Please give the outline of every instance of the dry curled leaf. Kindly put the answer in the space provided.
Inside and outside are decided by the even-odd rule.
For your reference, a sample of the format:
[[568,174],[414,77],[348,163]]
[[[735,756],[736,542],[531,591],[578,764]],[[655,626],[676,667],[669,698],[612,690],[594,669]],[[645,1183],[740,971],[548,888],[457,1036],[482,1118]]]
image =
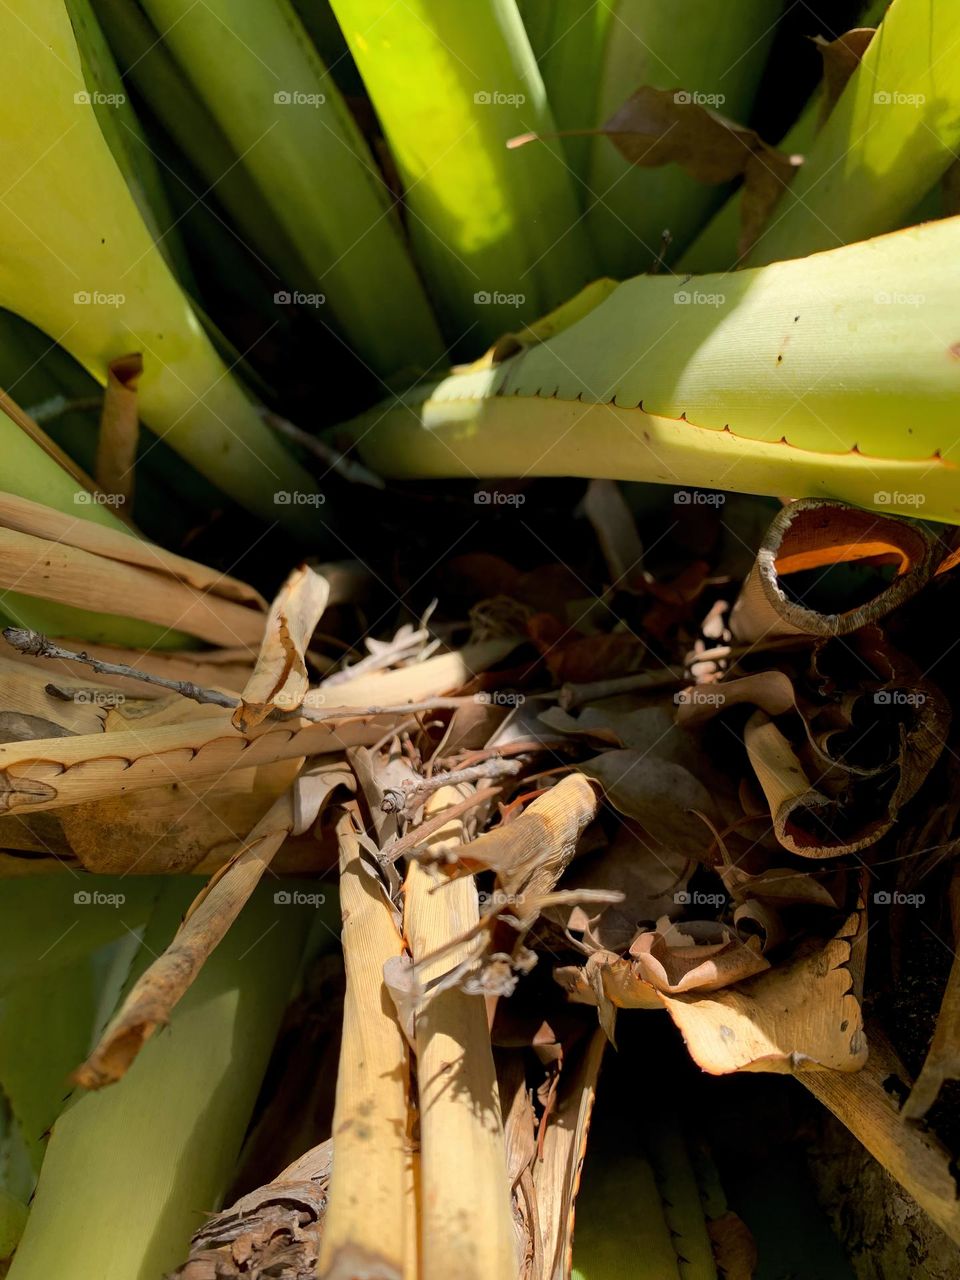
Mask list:
[[829,115],[861,60],[876,32],[876,27],[858,27],[849,30],[837,38],[829,41],[817,35],[813,39],[823,59],[823,92],[820,115],[821,127]]
[[102,492],[129,504],[133,499],[134,475],[139,428],[137,386],[143,371],[143,360],[140,352],[116,358],[108,365],[106,386],[101,414],[95,469],[97,483]]
[[300,707],[309,688],[309,679],[305,659],[307,647],[329,599],[329,586],[325,579],[304,565],[294,571],[287,579],[270,608],[255,668],[243,691],[240,704],[233,716],[233,724],[241,731],[250,731],[275,711],[291,712]]
[[765,143],[755,131],[739,125],[695,101],[692,94],[681,90],[662,90],[643,85],[595,132],[608,136],[628,162],[648,168],[673,163],[703,183],[724,183],[743,176],[744,188],[741,210],[741,233],[738,249],[741,256],[751,248],[778,199],[792,179],[802,158],[785,154]]
[[690,770],[652,754],[626,749],[607,752],[581,764],[581,771],[600,785],[606,800],[617,810],[642,827],[650,843],[694,859],[702,857],[710,841],[708,830],[693,811],[711,814],[716,810],[710,794]]
[[710,993],[667,995],[661,997],[696,1063],[712,1075],[737,1071],[803,1072],[825,1067],[844,1072],[858,1071],[868,1057],[854,971],[860,957],[854,957],[855,946],[862,953],[865,942],[865,910],[852,912],[833,938],[824,943],[808,937],[788,960],[733,987]]
[[770,967],[754,941],[744,943],[726,926],[709,920],[674,923],[665,918],[658,922],[657,930],[640,934],[630,948],[638,975],[661,993],[673,995],[694,991],[716,991],[762,972]]

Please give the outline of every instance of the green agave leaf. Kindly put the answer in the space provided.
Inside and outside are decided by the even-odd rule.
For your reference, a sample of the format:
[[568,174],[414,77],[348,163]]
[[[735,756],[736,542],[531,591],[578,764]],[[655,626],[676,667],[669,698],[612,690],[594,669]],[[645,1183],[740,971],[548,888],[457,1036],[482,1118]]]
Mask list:
[[528,132],[550,134],[554,129],[541,76],[514,0],[410,0],[402,5],[385,6],[377,0],[332,0],[334,9],[382,124],[405,189],[411,239],[449,339],[462,350],[476,354],[500,334],[538,316],[586,284],[593,274],[592,256],[579,220],[576,196],[558,141],[509,151],[509,139]]
[[[98,1093],[75,1096],[54,1125],[28,1224],[10,1272],[10,1280],[39,1280],[59,1273],[64,1258],[69,1258],[70,1280],[155,1280],[180,1261],[204,1211],[213,1211],[224,1195],[299,962],[309,921],[297,908],[274,905],[272,888],[257,892],[173,1013],[169,1028],[146,1045],[128,1074],[117,1084]],[[197,887],[185,876],[168,880],[147,930],[131,979],[167,944]]]
[[[600,126],[642,85],[679,91],[735,120],[747,119],[782,6],[769,0],[732,0],[720,7],[710,0],[654,0],[621,0],[612,6],[616,17],[609,25],[596,119],[588,123]],[[664,231],[671,237],[667,261],[684,248],[724,196],[724,189],[703,185],[672,164],[651,170],[632,167],[607,137],[593,138],[588,182],[591,202],[589,225],[603,270],[619,279],[650,268],[661,254]]]
[[138,394],[143,421],[225,491],[271,521],[282,518],[303,531],[317,523],[315,510],[301,504],[276,505],[272,495],[279,489],[313,492],[312,481],[277,441],[211,346],[187,300],[152,239],[102,133],[85,84],[80,55],[63,0],[35,0],[28,24],[10,9],[0,11],[0,62],[8,89],[0,116],[0,161],[8,178],[7,194],[0,211],[0,305],[23,316],[63,345],[103,383],[109,360],[136,349],[144,352],[145,370]]
[[833,497],[868,506],[960,524],[956,399],[960,386],[960,353],[953,268],[960,245],[960,218],[951,218],[804,259],[741,272],[680,279],[642,276],[621,285],[578,323],[499,364],[456,374],[358,420],[354,428],[362,456],[383,475],[581,475],[768,494]]
[[806,161],[774,210],[770,221],[746,260],[750,266],[817,252],[896,228],[955,160],[960,142],[960,66],[955,52],[960,38],[960,7],[951,0],[893,0],[877,33],[808,152]]

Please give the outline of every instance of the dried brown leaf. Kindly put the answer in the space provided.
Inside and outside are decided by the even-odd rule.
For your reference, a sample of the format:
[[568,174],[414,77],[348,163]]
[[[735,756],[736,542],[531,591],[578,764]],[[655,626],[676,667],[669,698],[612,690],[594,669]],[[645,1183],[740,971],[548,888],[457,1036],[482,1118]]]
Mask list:
[[241,695],[241,704],[233,714],[233,723],[240,731],[249,731],[274,711],[293,712],[301,706],[309,686],[305,656],[311,637],[329,601],[329,587],[325,579],[305,565],[293,570],[270,607],[255,668]]
[[744,185],[741,212],[741,235],[738,248],[741,255],[749,251],[783,191],[789,185],[802,158],[787,155],[766,144],[755,131],[739,125],[695,101],[689,93],[675,90],[660,90],[648,85],[640,87],[596,132],[608,136],[627,161],[646,168],[676,163],[695,179],[705,183],[725,183],[742,176]]
[[861,954],[865,945],[865,911],[853,911],[834,937],[824,944],[811,938],[801,943],[792,958],[736,986],[708,994],[668,995],[661,997],[696,1063],[712,1075],[744,1070],[806,1073],[823,1067],[842,1072],[857,1072],[868,1058],[859,1001],[854,993],[854,947]]
[[823,93],[821,105],[820,120],[821,127],[839,99],[848,81],[858,67],[865,52],[876,32],[876,27],[857,27],[849,30],[839,37],[830,41],[815,35],[814,40],[823,60]]
[[116,358],[109,363],[100,423],[95,466],[96,480],[101,491],[128,504],[132,503],[134,488],[134,475],[139,429],[137,386],[143,371],[143,360],[140,352]]
[[711,815],[716,811],[711,795],[689,769],[645,752],[624,749],[606,752],[580,765],[581,771],[600,785],[606,800],[617,810],[642,827],[650,843],[694,859],[702,858],[710,842],[710,833],[694,810]]

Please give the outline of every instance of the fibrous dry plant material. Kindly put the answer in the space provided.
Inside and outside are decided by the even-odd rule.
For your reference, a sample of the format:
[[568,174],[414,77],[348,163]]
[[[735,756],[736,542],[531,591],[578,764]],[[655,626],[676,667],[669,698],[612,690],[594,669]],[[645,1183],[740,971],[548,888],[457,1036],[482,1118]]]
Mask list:
[[[420,1135],[420,1243],[422,1280],[444,1280],[453,1274],[467,1280],[515,1280],[518,1265],[500,1104],[484,999],[455,986],[431,992],[430,987],[478,955],[473,938],[452,949],[449,945],[479,924],[479,905],[475,880],[469,876],[446,883],[415,862],[410,865],[404,887],[404,933],[424,996],[415,1016],[416,1061]],[[463,834],[462,820],[455,818],[429,836],[428,847],[436,852],[457,845]],[[433,795],[425,808],[436,815],[460,799],[460,792],[452,786]],[[439,959],[430,961],[433,952],[441,952]]]
[[372,1280],[415,1280],[419,1274],[419,1236],[417,1218],[415,1166],[410,1107],[410,1066],[407,1045],[384,986],[383,965],[402,954],[403,944],[393,909],[374,871],[365,865],[354,817],[346,812],[336,826],[340,845],[340,902],[343,919],[342,941],[347,979],[343,1035],[332,1136],[336,1152],[317,1274],[323,1280],[345,1280],[354,1275],[369,1275]]

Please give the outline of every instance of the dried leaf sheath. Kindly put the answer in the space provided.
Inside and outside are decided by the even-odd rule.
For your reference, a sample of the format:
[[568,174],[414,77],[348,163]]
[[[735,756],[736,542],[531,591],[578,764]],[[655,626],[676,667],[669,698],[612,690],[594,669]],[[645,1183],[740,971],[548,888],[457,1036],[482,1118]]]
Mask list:
[[[484,1000],[455,986],[428,997],[416,1016],[417,1071],[421,1138],[421,1222],[422,1280],[516,1280],[518,1264],[500,1103]],[[476,885],[471,876],[445,883],[414,862],[405,881],[404,929],[416,964],[442,948],[476,924],[480,914]],[[418,969],[418,979],[426,986],[468,959],[477,949],[469,942]],[[463,825],[456,819],[430,837],[434,847],[460,840]],[[453,786],[435,794],[428,807],[436,812],[461,798]]]
[[88,1060],[77,1070],[75,1078],[85,1088],[95,1089],[114,1082],[123,1076],[144,1043],[168,1020],[171,1012],[196,977],[208,956],[220,943],[246,903],[273,856],[294,825],[293,793],[288,792],[274,803],[251,833],[243,848],[218,872],[195,900],[172,942],[135,984]]
[[[337,752],[352,746],[375,743],[396,720],[397,715],[359,716],[346,723],[280,724],[266,726],[250,735],[239,734],[230,724],[229,713],[215,708],[191,708],[195,719],[113,732],[0,744],[0,812],[15,810],[19,813],[109,797],[176,782],[187,784],[203,778],[219,778],[230,771],[286,759]],[[215,713],[202,716],[204,709]]]
[[22,591],[26,585],[33,596],[82,609],[125,616],[186,632],[217,645],[255,647],[259,642],[263,626],[262,614],[231,601],[209,598],[189,586],[135,566],[108,559],[79,548],[0,527],[0,589]]
[[234,714],[233,723],[239,730],[246,731],[258,725],[274,710],[292,712],[302,704],[310,684],[304,656],[312,635],[328,603],[330,591],[327,581],[307,566],[302,566],[292,573],[271,605],[255,670],[243,691],[241,705]]
[[143,358],[141,352],[119,357],[109,364],[99,432],[95,470],[98,486],[107,494],[122,497],[128,504],[133,496],[135,467],[139,427],[137,396],[137,385],[143,371]]
[[317,1276],[322,1280],[350,1280],[357,1274],[373,1280],[418,1280],[416,1213],[410,1133],[408,1050],[383,981],[383,964],[402,953],[402,943],[392,910],[373,872],[364,867],[352,818],[346,813],[336,827],[340,846],[340,902],[343,921],[342,941],[346,971],[344,1022],[333,1126],[335,1157]]

